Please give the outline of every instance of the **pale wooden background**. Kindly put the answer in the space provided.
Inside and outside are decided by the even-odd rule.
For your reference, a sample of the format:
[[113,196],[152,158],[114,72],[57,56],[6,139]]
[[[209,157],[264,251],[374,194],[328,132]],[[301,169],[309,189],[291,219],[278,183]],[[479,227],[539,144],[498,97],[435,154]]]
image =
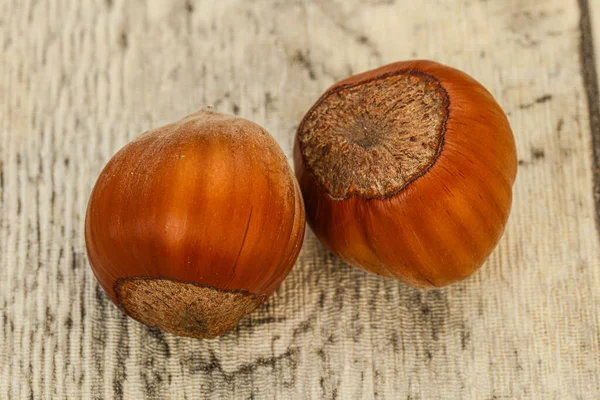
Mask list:
[[[229,398],[244,399],[441,399],[600,399],[600,242],[593,182],[600,182],[600,110],[593,42],[600,43],[600,2],[596,0],[223,0],[219,1],[119,0],[0,0],[0,399],[163,399]],[[521,166],[515,188],[514,208],[506,234],[488,263],[470,280],[442,290],[421,292],[399,283],[369,276],[338,261],[309,233],[296,267],[274,297],[230,334],[208,342],[184,339],[147,328],[123,316],[99,289],[89,268],[84,249],[83,221],[88,195],[101,168],[116,150],[143,131],[170,122],[206,105],[252,119],[272,132],[289,157],[295,129],[304,113],[327,86],[344,77],[391,61],[426,57],[464,69],[488,87],[507,112],[515,133]]]

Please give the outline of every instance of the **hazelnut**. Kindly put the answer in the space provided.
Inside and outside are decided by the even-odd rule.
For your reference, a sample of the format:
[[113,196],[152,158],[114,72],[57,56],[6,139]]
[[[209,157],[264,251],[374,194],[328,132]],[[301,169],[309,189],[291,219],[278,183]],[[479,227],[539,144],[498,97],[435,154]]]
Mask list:
[[85,224],[86,245],[92,269],[100,284],[121,310],[142,323],[182,336],[209,338],[222,334],[232,328],[240,319],[266,300],[286,277],[298,256],[304,237],[305,215],[299,188],[286,158],[275,140],[261,127],[247,120],[207,110],[202,110],[181,120],[146,133],[124,147],[109,162],[101,173],[90,197]]
[[497,244],[504,230],[511,206],[512,190],[517,170],[515,142],[507,118],[492,96],[482,85],[461,71],[431,61],[411,61],[395,63],[345,79],[329,88],[304,117],[297,131],[294,154],[295,169],[305,201],[308,222],[317,237],[336,255],[350,264],[382,276],[400,279],[416,287],[431,288],[447,285],[469,277],[481,266]]

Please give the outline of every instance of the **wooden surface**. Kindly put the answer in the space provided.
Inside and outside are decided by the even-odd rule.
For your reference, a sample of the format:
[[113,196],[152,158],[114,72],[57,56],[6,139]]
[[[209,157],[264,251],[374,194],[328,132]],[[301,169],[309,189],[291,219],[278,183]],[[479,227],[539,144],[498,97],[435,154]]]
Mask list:
[[[600,111],[594,42],[600,44],[600,4],[594,0],[297,0],[210,1],[128,0],[1,0],[0,15],[0,399],[163,399],[229,398],[282,399],[435,399],[600,399],[600,239],[598,233],[600,181]],[[147,328],[121,315],[97,284],[86,260],[82,223],[89,193],[103,165],[121,146],[144,131],[175,120],[206,105],[249,118],[268,129],[290,157],[294,132],[303,114],[329,85],[347,76],[389,62],[413,58],[434,59],[466,71],[487,86],[507,112],[516,137],[520,163],[511,218],[504,238],[485,266],[470,280],[442,290],[424,292],[359,272],[331,256],[309,232],[296,267],[272,299],[229,334],[209,342],[184,339]]]

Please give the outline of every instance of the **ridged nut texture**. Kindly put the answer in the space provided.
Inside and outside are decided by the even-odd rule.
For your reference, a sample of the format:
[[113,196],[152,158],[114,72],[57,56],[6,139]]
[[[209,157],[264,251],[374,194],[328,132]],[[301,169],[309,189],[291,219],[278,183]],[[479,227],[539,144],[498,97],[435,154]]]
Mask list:
[[304,197],[308,222],[317,237],[336,255],[350,264],[382,276],[400,279],[416,287],[433,288],[457,282],[471,275],[483,264],[499,241],[508,219],[517,169],[517,160],[514,138],[507,118],[492,96],[482,85],[461,71],[431,61],[410,61],[395,63],[345,79],[328,89],[304,117],[298,129],[294,152],[295,171]]
[[286,158],[275,140],[261,127],[247,120],[204,109],[175,123],[147,132],[120,150],[110,161],[101,173],[90,197],[85,224],[86,245],[92,269],[99,282],[112,299],[123,311],[143,323],[180,335],[201,338],[210,338],[228,331],[243,317],[267,299],[290,271],[299,253],[304,236],[305,214],[299,187]]

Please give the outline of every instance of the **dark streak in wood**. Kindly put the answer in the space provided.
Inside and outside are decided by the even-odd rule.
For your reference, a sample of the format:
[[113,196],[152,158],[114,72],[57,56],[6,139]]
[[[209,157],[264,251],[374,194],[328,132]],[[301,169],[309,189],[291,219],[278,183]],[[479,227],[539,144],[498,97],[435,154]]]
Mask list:
[[[87,281],[88,280],[84,280],[83,284],[80,291],[79,300],[80,314],[80,318],[82,322],[82,334],[85,332],[86,326],[83,322],[84,321],[85,321],[86,314],[85,301],[85,289],[84,291]],[[80,355],[83,356],[83,341],[81,341],[80,344]]]
[[233,371],[229,372],[225,371],[222,366],[220,361],[216,356],[212,350],[209,350],[210,355],[208,360],[197,359],[195,354],[190,355],[194,358],[188,358],[183,360],[182,365],[189,369],[190,373],[195,374],[199,372],[210,375],[216,372],[220,375],[225,382],[233,382],[237,376],[246,377],[252,375],[257,369],[266,367],[275,368],[280,371],[286,367],[290,368],[292,373],[291,376],[292,382],[288,383],[293,386],[296,376],[295,374],[297,367],[299,352],[299,348],[290,346],[285,352],[277,356],[269,357],[258,357],[252,363],[243,364]]
[[331,399],[334,400],[336,400],[338,397],[338,388],[336,387],[337,388],[333,388],[332,395]]
[[78,255],[76,252],[74,247],[71,247],[71,268],[73,271],[77,269],[78,267]]
[[461,346],[462,350],[467,350],[468,347],[471,339],[471,333],[468,329],[466,325],[463,325],[461,331]]
[[325,292],[321,292],[319,295],[318,306],[319,304],[319,309],[322,310],[324,309],[325,302],[325,298],[326,296]]
[[[64,340],[65,347],[64,351],[66,355],[71,353],[71,335],[73,328],[73,320],[71,316],[72,312],[71,311],[64,322],[64,325],[66,329],[65,336],[65,342]],[[71,364],[71,357],[65,357],[64,361],[64,365],[60,366],[63,370],[68,371]],[[68,378],[66,373],[63,380],[69,379]]]
[[193,5],[191,0],[186,0],[185,6],[186,12],[190,14],[194,12],[194,5]]
[[167,341],[165,336],[165,332],[161,331],[160,329],[154,328],[147,328],[148,337],[152,338],[156,343],[159,347],[160,353],[166,358],[171,358],[171,352],[170,347]]
[[545,158],[545,153],[544,149],[533,147],[535,148],[531,148],[531,154],[533,159],[536,160],[540,160]]
[[[371,54],[379,60],[381,60],[382,56],[380,51],[377,48],[376,44],[372,41],[365,35],[358,35],[356,38],[357,43],[358,43],[368,48]],[[350,28],[344,27],[341,28],[349,32],[353,32],[349,29]],[[356,35],[356,32],[352,34]]]
[[113,378],[113,388],[115,399],[121,400],[124,399],[123,384],[127,378],[127,360],[129,356],[128,323],[128,317],[121,313],[119,323],[120,329],[118,332],[118,344],[116,352],[116,366]]
[[119,39],[119,44],[122,49],[125,50],[127,49],[129,45],[129,41],[127,32],[123,31],[120,36]]
[[553,96],[550,94],[546,94],[540,97],[535,99],[535,103],[539,103],[538,104],[547,102],[548,101],[552,100]]
[[562,118],[561,117],[557,123],[556,130],[556,131],[559,135],[560,134],[564,125],[564,119]]
[[344,296],[345,290],[343,287],[339,286],[335,288],[335,291],[333,295],[333,298],[335,302],[335,309],[338,311],[342,311],[344,306]]
[[305,55],[302,51],[298,50],[293,57],[292,60],[294,62],[306,69],[308,73],[311,80],[316,80],[316,75],[313,64],[310,59],[310,54],[308,50]]
[[152,399],[161,399],[166,397],[164,382],[167,375],[167,368],[168,360],[171,356],[171,350],[164,332],[158,329],[144,326],[144,333],[142,337],[142,346],[145,350],[142,352],[140,361],[143,367],[138,373],[144,384],[143,390],[145,398]]
[[[28,364],[27,377],[28,375],[27,383],[29,391],[29,399],[35,399],[34,392],[33,382],[34,374],[33,361],[33,357],[31,357]],[[30,331],[29,336],[29,349],[33,349],[35,343],[34,334],[37,329],[37,323],[35,328]]]
[[588,108],[590,123],[590,129],[592,137],[592,163],[594,186],[594,194],[596,213],[596,227],[600,232],[600,92],[598,84],[598,77],[595,56],[593,38],[592,25],[588,0],[578,0],[580,12],[580,21],[579,25],[580,31],[580,53],[581,71],[587,99]]
[[[90,349],[90,353],[94,370],[93,373],[97,376],[104,376],[105,369],[104,362],[104,354],[106,346],[106,341],[107,333],[105,321],[107,320],[107,313],[104,292],[100,285],[94,282],[94,294],[93,320],[91,324],[92,334],[92,339]],[[92,393],[98,394],[103,393],[104,386],[102,381],[92,381]]]
[[294,338],[298,336],[306,333],[310,331],[312,326],[311,322],[310,320],[306,320],[301,323],[300,323],[298,327],[294,329],[293,336]]
[[399,339],[398,334],[396,331],[392,331],[392,332],[389,338],[389,341],[392,347],[394,354],[398,354],[399,349],[400,351],[399,343]]
[[[42,251],[41,232],[41,226],[40,228],[41,220],[41,216],[40,212],[41,204],[41,199],[40,188],[39,185],[36,189],[36,219],[35,223],[36,231],[37,260],[37,266],[36,271],[40,271],[44,266],[41,255]],[[38,180],[43,176],[42,165],[43,160],[41,158],[39,161],[39,170]]]
[[[351,324],[352,340],[356,343],[360,343],[364,331],[364,327],[361,323],[361,313],[359,307],[355,307],[351,319]],[[357,280],[352,283],[354,283],[353,288],[352,299],[354,304],[359,304],[361,299],[361,295],[360,291],[361,285],[361,281]]]
[[532,107],[537,104],[542,104],[551,100],[552,100],[553,96],[550,94],[546,94],[534,99],[534,102],[521,104],[519,106],[520,109],[528,109]]
[[276,108],[274,105],[275,103],[271,92],[266,91],[265,94],[264,98],[265,110],[268,112]]
[[368,37],[364,35],[359,35],[357,39],[357,42],[361,44],[365,44],[369,43],[369,41]]

